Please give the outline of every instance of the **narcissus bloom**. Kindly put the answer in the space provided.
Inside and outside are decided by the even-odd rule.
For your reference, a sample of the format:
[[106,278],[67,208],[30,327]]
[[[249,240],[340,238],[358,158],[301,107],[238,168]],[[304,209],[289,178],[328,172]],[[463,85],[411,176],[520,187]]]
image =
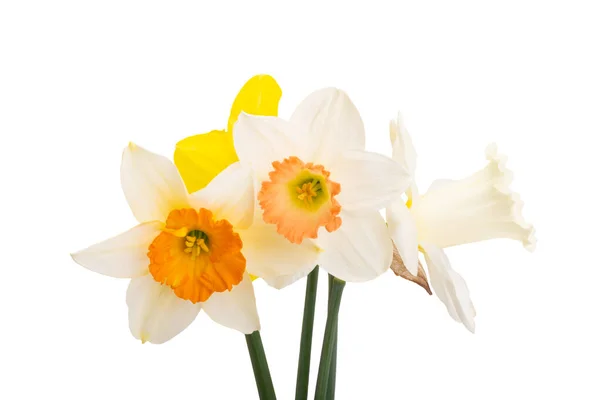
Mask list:
[[[128,231],[72,255],[76,262],[93,271],[109,276],[132,279],[126,294],[129,310],[129,323],[132,334],[143,342],[162,343],[172,338],[188,326],[202,309],[216,322],[247,334],[260,329],[253,288],[247,269],[249,264],[264,261],[250,256],[262,250],[252,243],[244,243],[240,234],[252,224],[254,195],[251,175],[237,163],[230,165],[206,187],[192,195],[188,195],[183,182],[175,166],[165,158],[130,143],[123,153],[121,172],[122,187],[131,210],[140,224]],[[260,257],[270,257],[268,252]]]
[[491,144],[486,151],[488,165],[468,178],[454,181],[444,180],[434,182],[424,195],[420,195],[414,180],[416,164],[416,154],[410,137],[399,116],[397,120],[391,122],[390,133],[393,149],[393,158],[405,167],[410,173],[412,182],[407,193],[407,201],[397,200],[387,210],[387,219],[391,235],[406,267],[415,276],[417,272],[419,250],[424,254],[432,287],[435,293],[446,306],[449,313],[456,321],[461,322],[472,332],[475,328],[475,312],[465,280],[452,268],[442,248],[496,238],[507,238],[521,241],[527,249],[532,250],[535,245],[534,228],[524,221],[521,212],[523,204],[518,195],[509,189],[513,174],[506,168],[506,158],[498,154],[496,146]]
[[270,279],[274,273],[281,278],[279,287],[309,273],[316,263],[336,277],[346,281],[364,281],[375,278],[389,268],[392,255],[392,245],[385,223],[378,210],[385,207],[391,199],[400,195],[409,184],[408,176],[401,165],[384,156],[366,151],[364,126],[358,111],[347,95],[341,90],[330,88],[315,92],[302,101],[289,121],[273,117],[261,117],[242,114],[234,128],[234,145],[241,163],[250,167],[256,183],[259,217],[255,218],[255,224],[271,235],[273,245],[283,242],[311,250],[314,258],[312,265],[293,262],[283,263],[270,271],[257,271],[256,275]]
[[[268,75],[258,75],[253,77],[243,86],[233,102],[226,131],[214,131],[189,137],[177,143],[174,158],[177,167],[189,192],[193,192],[204,187],[220,172],[239,160],[233,144],[233,126],[241,113],[269,116],[277,116],[281,90],[275,79]],[[282,287],[303,276],[305,271],[310,271],[315,265],[320,249],[313,244],[307,242],[300,246],[292,244],[278,236],[275,230],[268,226],[258,223],[240,233],[244,243],[251,243],[245,246],[245,253],[252,262],[246,266],[253,277],[259,276],[274,287]],[[291,271],[299,271],[288,276],[281,276],[280,271]],[[248,183],[254,187],[254,182],[250,178]]]

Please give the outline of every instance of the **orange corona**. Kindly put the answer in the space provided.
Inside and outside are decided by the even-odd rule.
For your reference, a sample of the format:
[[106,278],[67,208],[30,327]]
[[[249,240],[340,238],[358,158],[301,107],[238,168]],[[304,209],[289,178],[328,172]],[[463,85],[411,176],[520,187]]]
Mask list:
[[263,182],[257,198],[263,211],[264,222],[276,225],[278,233],[284,236],[292,243],[300,244],[306,238],[317,238],[319,227],[325,227],[330,233],[336,230],[341,226],[342,220],[338,215],[342,208],[335,198],[341,191],[340,185],[330,180],[330,173],[321,165],[310,163],[305,163],[295,156],[272,163],[274,169],[269,175],[270,180]]
[[231,224],[226,220],[214,220],[212,212],[206,209],[196,210],[189,208],[170,211],[165,228],[150,245],[148,255],[150,260],[149,271],[157,282],[170,286],[178,297],[195,303],[205,301],[215,292],[225,292],[242,281],[246,265],[246,260],[241,252],[242,242],[238,234],[234,232]]

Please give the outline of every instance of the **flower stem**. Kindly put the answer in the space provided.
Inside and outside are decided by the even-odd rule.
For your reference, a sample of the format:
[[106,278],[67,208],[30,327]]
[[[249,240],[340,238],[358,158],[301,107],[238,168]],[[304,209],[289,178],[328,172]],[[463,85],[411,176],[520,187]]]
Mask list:
[[[337,359],[338,335],[338,321],[336,318],[334,334],[333,354],[331,360],[326,396],[326,400],[334,400],[335,398],[336,375]],[[332,304],[331,297],[332,289],[335,278],[331,275],[329,275],[329,291],[328,312],[328,316],[331,312],[331,308]]]
[[296,388],[296,400],[306,400],[308,397],[308,391],[312,342],[313,331],[318,279],[319,269],[317,265],[312,272],[308,275],[307,280],[304,309],[300,346],[297,377]]
[[251,334],[245,335],[249,353],[254,373],[259,396],[261,400],[276,400],[276,397],[269,369],[262,342],[259,331],[256,331]]
[[326,400],[334,400],[335,398],[336,377],[337,357],[337,353],[338,341],[337,336],[338,326],[336,322],[335,332],[334,347],[333,354],[331,362],[329,379],[327,387]]
[[331,291],[329,297],[329,301],[328,314],[323,342],[315,395],[315,400],[325,400],[327,395],[332,362],[332,358],[334,354],[337,330],[338,317],[343,290],[345,286],[345,282],[336,278],[332,278],[331,285]]

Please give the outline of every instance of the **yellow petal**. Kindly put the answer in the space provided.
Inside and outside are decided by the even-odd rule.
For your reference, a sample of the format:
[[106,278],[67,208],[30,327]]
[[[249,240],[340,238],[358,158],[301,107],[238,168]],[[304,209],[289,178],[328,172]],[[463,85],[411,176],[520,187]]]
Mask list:
[[217,175],[228,166],[238,160],[233,144],[232,131],[233,125],[242,111],[253,115],[276,116],[281,95],[281,90],[275,79],[268,75],[258,75],[251,78],[241,89],[233,103],[228,123],[227,131],[212,131],[208,133],[189,137],[177,143],[174,158],[175,163],[185,183],[187,190],[191,193],[203,188]]
[[238,161],[233,142],[232,134],[221,131],[210,131],[212,132],[191,136],[184,139],[177,143],[174,155],[174,161],[184,182],[189,193],[192,193],[204,187],[216,176],[227,167],[231,164]]
[[246,82],[236,97],[233,103],[227,127],[227,132],[232,133],[234,124],[237,120],[239,115],[242,111],[249,114],[267,116],[277,116],[278,110],[278,105],[282,94],[281,89],[275,79],[268,75],[256,75]]

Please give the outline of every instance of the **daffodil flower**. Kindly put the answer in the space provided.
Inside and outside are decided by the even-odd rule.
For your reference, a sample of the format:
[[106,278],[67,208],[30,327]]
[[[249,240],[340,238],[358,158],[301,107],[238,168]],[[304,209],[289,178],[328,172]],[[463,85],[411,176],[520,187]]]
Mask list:
[[527,249],[532,250],[535,245],[534,228],[524,221],[521,212],[523,204],[518,195],[509,189],[513,174],[506,168],[506,158],[498,154],[496,146],[491,144],[486,150],[487,166],[465,179],[453,181],[443,180],[434,182],[424,195],[420,195],[414,180],[416,165],[416,153],[407,130],[399,117],[390,123],[390,135],[393,148],[393,158],[405,167],[410,173],[412,181],[406,194],[408,201],[398,200],[387,209],[387,219],[391,236],[406,267],[414,275],[418,274],[419,250],[424,254],[433,291],[446,306],[451,317],[473,332],[475,328],[475,312],[465,280],[452,269],[443,248],[497,238],[507,238],[521,241]]
[[[308,96],[297,108],[289,121],[274,117],[263,117],[241,114],[234,128],[234,145],[241,164],[251,168],[257,191],[258,211],[253,230],[261,233],[265,247],[282,248],[281,256],[270,267],[249,272],[265,279],[274,286],[284,286],[305,275],[317,264],[339,279],[346,281],[365,281],[377,277],[389,268],[392,256],[392,244],[385,223],[378,210],[386,207],[389,201],[403,192],[409,184],[408,176],[401,165],[386,157],[365,151],[365,135],[363,123],[358,111],[347,95],[341,90],[330,88],[317,91]],[[283,243],[305,250],[306,258],[301,260],[288,253]],[[312,255],[313,263],[306,262]]]
[[143,342],[162,343],[172,338],[186,328],[203,309],[215,322],[248,334],[260,329],[253,287],[247,269],[256,260],[251,257],[263,250],[252,248],[252,243],[243,243],[240,234],[252,224],[254,195],[251,177],[237,162],[226,168],[203,189],[189,196],[175,165],[166,158],[131,144],[123,151],[121,174],[123,191],[131,209],[139,224],[130,230],[72,255],[76,262],[88,269],[108,276],[131,279],[126,296],[129,313],[129,325],[133,336]]
[[[266,116],[277,116],[281,90],[275,79],[268,75],[256,75],[246,82],[236,97],[231,108],[226,131],[213,131],[188,137],[177,143],[174,158],[175,163],[189,192],[193,192],[202,188],[224,169],[239,160],[233,142],[233,126],[241,113]],[[320,248],[308,242],[300,246],[292,244],[278,236],[275,230],[263,224],[254,224],[251,228],[240,233],[245,244],[245,250],[251,259],[259,261],[248,265],[252,278],[261,277],[272,286],[280,288],[306,275],[315,265]],[[287,276],[281,276],[280,271],[291,271],[294,265],[300,271]]]

